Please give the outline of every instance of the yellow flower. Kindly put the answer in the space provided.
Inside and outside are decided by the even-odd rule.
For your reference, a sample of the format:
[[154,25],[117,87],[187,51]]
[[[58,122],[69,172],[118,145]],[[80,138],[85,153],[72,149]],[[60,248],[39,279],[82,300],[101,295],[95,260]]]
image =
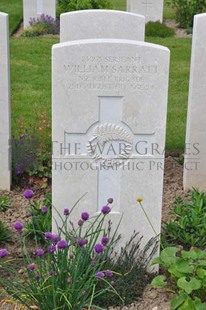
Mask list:
[[140,203],[140,201],[141,203],[143,199],[140,197],[139,197],[135,200]]

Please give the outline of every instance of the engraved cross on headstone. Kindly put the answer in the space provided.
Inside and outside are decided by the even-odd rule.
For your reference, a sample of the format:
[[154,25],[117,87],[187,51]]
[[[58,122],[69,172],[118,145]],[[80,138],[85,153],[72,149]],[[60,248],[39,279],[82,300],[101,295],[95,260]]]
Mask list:
[[37,14],[41,15],[42,14],[44,13],[43,4],[43,0],[37,0]]
[[[99,207],[105,204],[108,198],[110,197],[114,198],[113,212],[119,212],[120,188],[120,181],[121,169],[117,169],[117,166],[113,166],[112,162],[112,158],[115,154],[115,161],[119,161],[119,149],[122,161],[132,150],[132,143],[131,138],[124,128],[125,125],[121,123],[122,113],[122,97],[99,97],[99,122],[92,125],[85,134],[74,134],[65,132],[64,145],[67,147],[63,148],[68,152],[64,154],[67,158],[77,158],[81,160],[87,160],[96,163],[98,172],[97,189],[98,187],[97,196],[97,201]],[[69,149],[69,153],[67,146],[72,144],[81,145],[81,150],[79,154],[74,150]],[[88,152],[88,146],[93,145],[93,152],[99,153],[95,155]],[[111,161],[111,165],[104,166],[104,161]],[[117,139],[125,141],[119,145]],[[100,157],[100,161],[102,165],[95,162],[99,159],[98,156]],[[96,141],[96,145],[92,144],[95,139]],[[98,133],[96,138],[94,132]]]
[[153,4],[154,3],[149,0],[145,0],[141,3],[145,6],[145,15],[148,16],[148,12],[149,8],[149,6],[150,8]]
[[[135,154],[134,145],[140,140],[152,141],[154,137],[154,133],[148,134],[134,134],[126,124],[122,122],[122,108],[123,97],[118,97],[107,96],[103,97],[98,97],[99,101],[99,121],[94,123],[88,129],[86,133],[71,133],[65,132],[64,143],[64,159],[69,159],[92,162],[97,166],[97,205],[100,207],[105,204],[108,198],[112,197],[114,200],[112,211],[114,213],[120,212],[119,208],[120,204],[121,186],[122,162],[126,163],[129,158],[137,159],[140,154]],[[73,149],[69,147],[72,145],[76,145]],[[107,163],[105,167],[105,162]]]
[[[114,197],[113,213],[114,211],[118,212],[120,204],[120,185],[121,169],[114,169],[118,167],[112,166],[105,169],[99,170],[98,177],[98,205],[99,207],[105,204],[106,199],[110,197]],[[119,125],[121,123],[122,115],[122,97],[100,97],[99,100],[100,107],[99,118],[100,124],[110,123],[111,124],[115,124]],[[113,140],[113,148],[115,142]]]

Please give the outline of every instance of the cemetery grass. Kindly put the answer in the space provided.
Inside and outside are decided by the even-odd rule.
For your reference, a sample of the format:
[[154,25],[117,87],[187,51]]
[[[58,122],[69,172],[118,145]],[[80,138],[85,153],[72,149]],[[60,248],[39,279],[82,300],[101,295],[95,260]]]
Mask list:
[[[11,92],[12,98],[12,131],[13,135],[18,136],[25,133],[20,131],[18,120],[22,119],[24,126],[32,131],[38,122],[38,114],[45,111],[50,122],[51,122],[51,48],[53,44],[58,43],[59,39],[55,37],[27,38],[16,38],[12,37],[10,42],[11,58],[11,84],[12,88]],[[146,41],[167,46],[171,51],[170,78],[168,112],[166,150],[182,152],[184,148],[188,92],[191,45],[191,39],[185,38],[146,38]],[[31,133],[39,135],[41,129],[41,124],[39,124],[40,131]],[[51,138],[49,134],[48,140]]]
[[0,0],[0,12],[4,12],[9,14],[9,30],[11,35],[14,31],[15,31],[22,20],[23,16],[23,9],[22,5],[23,1],[21,0]]
[[[12,92],[11,90],[12,98],[12,129],[13,135],[18,136],[25,133],[20,130],[20,129],[18,120],[22,120],[25,128],[29,128],[32,134],[36,134],[36,125],[39,120],[38,118],[40,113],[45,111],[50,122],[51,118],[51,49],[52,45],[58,42],[58,38],[44,38],[34,38],[30,39],[24,38],[11,38],[11,80]],[[39,127],[41,132],[41,124],[40,122]]]

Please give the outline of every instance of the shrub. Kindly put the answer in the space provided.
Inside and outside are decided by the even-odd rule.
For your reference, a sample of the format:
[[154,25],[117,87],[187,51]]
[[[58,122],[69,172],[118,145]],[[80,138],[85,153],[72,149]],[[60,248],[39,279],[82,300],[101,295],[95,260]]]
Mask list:
[[156,287],[168,287],[175,295],[171,302],[171,310],[187,310],[191,309],[197,310],[206,309],[206,298],[205,294],[206,284],[206,252],[199,249],[191,249],[188,251],[182,250],[177,247],[169,247],[162,250],[159,258],[157,258],[152,262],[158,264],[166,269],[166,275],[160,275],[154,278],[151,284]]
[[166,26],[166,25],[159,22],[148,22],[146,25],[145,31],[145,35],[147,36],[156,37],[164,37],[162,38],[174,36],[175,32],[174,29],[172,29]]
[[42,14],[39,19],[38,17],[37,19],[34,18],[29,20],[30,27],[29,27],[23,32],[23,36],[28,37],[38,36],[43,35],[51,34],[56,35],[54,34],[59,34],[59,26],[60,28],[59,20],[47,15]]
[[205,239],[206,231],[206,194],[197,190],[193,190],[191,194],[191,202],[184,201],[182,198],[177,198],[172,212],[175,218],[170,220],[169,223],[163,225],[163,230],[162,235],[163,243],[168,244],[177,244],[182,245],[185,249],[189,249],[192,246],[203,248],[206,246],[206,237]]
[[[13,179],[18,181],[19,177],[23,174],[27,174],[30,176],[37,176],[41,178],[46,178],[51,178],[51,140],[50,121],[48,118],[46,111],[40,113],[36,108],[33,113],[36,117],[34,124],[30,129],[25,124],[23,119],[21,117],[18,121],[18,129],[17,136],[13,137],[11,142],[12,148],[12,169]],[[46,179],[42,186],[43,187],[47,187],[47,179]]]
[[189,28],[193,27],[193,19],[194,15],[201,13],[206,12],[206,4],[205,0],[171,0],[172,6],[174,7],[176,14],[176,20],[179,24],[179,26],[185,28]]
[[110,1],[111,0],[58,0],[57,13],[58,18],[60,15],[61,14],[70,11],[82,10],[91,9],[108,9],[112,8]]

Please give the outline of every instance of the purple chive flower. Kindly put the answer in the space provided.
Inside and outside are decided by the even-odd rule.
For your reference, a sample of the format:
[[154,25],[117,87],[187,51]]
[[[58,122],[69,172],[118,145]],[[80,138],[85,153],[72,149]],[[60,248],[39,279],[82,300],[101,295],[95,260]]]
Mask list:
[[29,264],[28,269],[32,271],[35,269],[35,264],[31,263],[33,264]]
[[50,272],[49,270],[49,275],[52,276],[55,274],[53,270],[51,270]]
[[78,245],[81,246],[83,246],[87,244],[88,242],[88,240],[86,239],[79,239],[78,241]]
[[41,208],[41,212],[44,214],[47,213],[48,209],[46,206],[42,206]]
[[56,234],[52,234],[51,240],[53,243],[57,243],[60,239],[58,235]]
[[56,246],[52,245],[50,245],[49,247],[48,245],[48,250],[50,253],[54,253],[56,250]]
[[114,203],[113,202],[113,198],[110,198],[106,201],[110,204]]
[[68,247],[68,242],[64,240],[61,240],[57,242],[57,248],[60,249],[66,249],[64,248]]
[[67,283],[70,284],[72,283],[72,280],[69,276],[67,279]]
[[71,259],[74,258],[74,253],[70,253],[69,256]]
[[37,274],[35,277],[36,280],[38,280],[42,277],[41,276]]
[[106,205],[102,207],[101,211],[104,215],[109,213],[111,210],[111,208],[107,205]]
[[112,277],[113,276],[113,272],[111,270],[107,270],[106,269],[105,274],[107,277]]
[[101,240],[102,245],[106,246],[109,241],[109,238],[105,236],[103,236]]
[[34,255],[37,256],[41,257],[42,256],[44,255],[44,250],[42,249],[38,249],[34,251]]
[[83,221],[85,221],[89,219],[89,213],[87,212],[82,212],[81,217]]
[[6,249],[0,249],[0,258],[2,258],[6,257],[9,253]]
[[20,222],[18,221],[14,223],[13,228],[20,232],[21,232],[23,228],[23,224]]
[[102,272],[97,272],[96,275],[97,278],[103,278],[104,277],[104,273]]
[[45,232],[44,235],[46,239],[51,240],[52,240],[53,234],[50,232]]
[[23,196],[27,199],[31,199],[33,197],[34,193],[32,190],[28,189],[26,189],[23,194]]
[[104,250],[104,246],[101,244],[96,244],[94,247],[95,252],[98,254],[102,253]]
[[111,281],[110,283],[113,287],[115,285],[115,281]]
[[78,225],[81,226],[83,225],[83,220],[80,219],[78,222]]
[[70,212],[68,208],[65,208],[64,211],[64,215],[67,216],[68,216]]

